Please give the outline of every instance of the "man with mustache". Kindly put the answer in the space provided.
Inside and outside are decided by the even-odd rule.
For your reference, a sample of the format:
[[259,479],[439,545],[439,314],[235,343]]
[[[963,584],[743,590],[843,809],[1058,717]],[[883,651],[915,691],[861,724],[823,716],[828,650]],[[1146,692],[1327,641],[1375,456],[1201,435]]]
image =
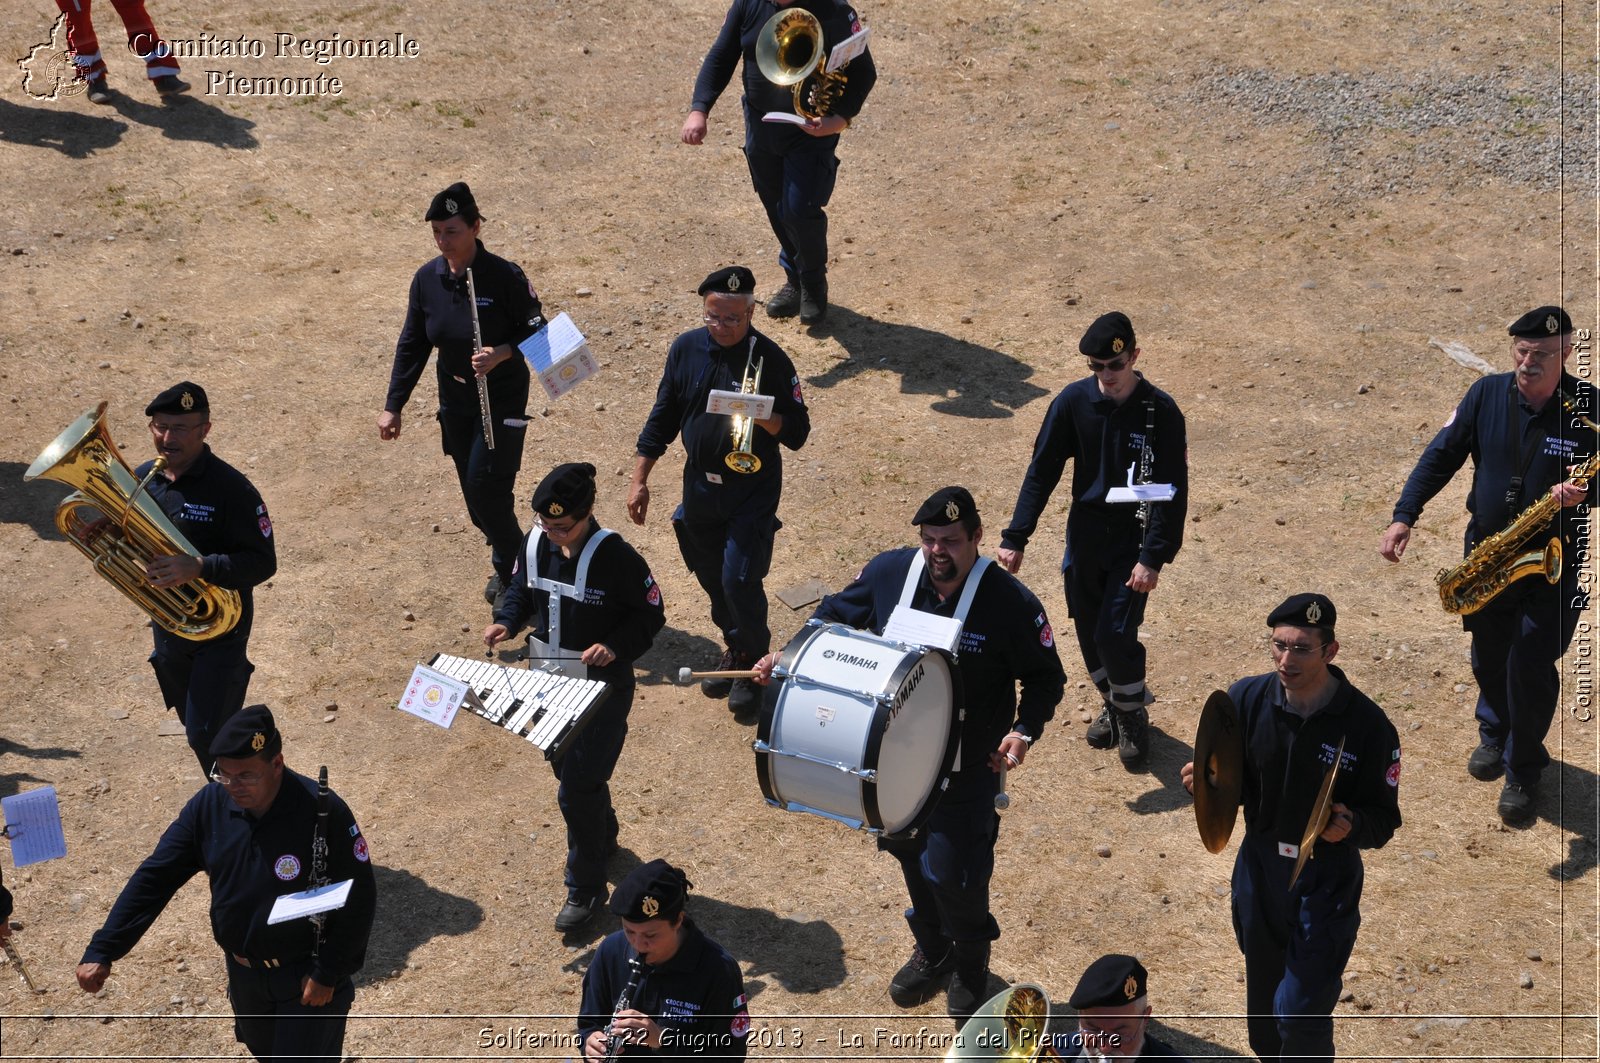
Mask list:
[[[1399,562],[1424,507],[1471,457],[1474,466],[1464,550],[1467,554],[1549,493],[1561,507],[1548,529],[1531,540],[1539,545],[1556,536],[1562,541],[1566,561],[1555,585],[1540,577],[1517,580],[1478,611],[1462,616],[1463,628],[1471,634],[1471,665],[1479,690],[1476,712],[1480,742],[1467,761],[1467,773],[1483,782],[1505,778],[1497,809],[1506,825],[1525,826],[1534,818],[1541,774],[1551,759],[1544,745],[1561,690],[1557,664],[1570,644],[1589,597],[1579,579],[1587,551],[1588,510],[1597,502],[1596,482],[1580,483],[1570,477],[1571,470],[1596,452],[1596,433],[1579,419],[1600,420],[1594,386],[1563,371],[1573,349],[1573,322],[1560,306],[1543,306],[1525,313],[1508,327],[1514,371],[1488,375],[1475,382],[1422,455],[1406,483],[1379,548],[1386,560]],[[1562,406],[1562,393],[1573,401],[1573,411]]]

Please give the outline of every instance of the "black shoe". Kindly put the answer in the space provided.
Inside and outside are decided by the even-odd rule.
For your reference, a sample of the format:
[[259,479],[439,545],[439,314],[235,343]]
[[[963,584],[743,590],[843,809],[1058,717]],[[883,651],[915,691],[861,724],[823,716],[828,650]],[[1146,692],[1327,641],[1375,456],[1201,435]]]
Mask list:
[[754,715],[760,709],[763,694],[762,687],[751,679],[738,679],[733,681],[728,700],[729,709],[736,716],[742,717]]
[[484,591],[485,601],[492,606],[498,606],[498,601],[504,593],[506,589],[505,585],[498,573],[493,573],[486,583]]
[[111,102],[112,96],[105,74],[86,79],[88,101],[98,104],[106,104]]
[[766,303],[766,314],[772,318],[785,318],[792,317],[801,312],[801,292],[795,284],[787,282],[770,296]]
[[1118,745],[1118,737],[1115,718],[1110,707],[1107,703],[1103,706],[1101,714],[1089,726],[1086,732],[1086,742],[1092,749],[1109,749]]
[[964,1024],[987,999],[988,972],[986,968],[980,972],[956,972],[951,981],[947,995],[947,1011],[950,1017],[959,1024]]
[[568,897],[554,920],[555,929],[564,933],[569,933],[579,929],[588,923],[598,910],[604,898],[604,893],[593,894],[576,891],[569,891]]
[[955,964],[954,948],[949,948],[942,959],[936,962],[931,961],[918,944],[906,964],[899,969],[890,982],[889,994],[893,1002],[900,1007],[915,1007],[929,1000],[945,987]]
[[188,83],[180,79],[177,75],[167,74],[151,79],[158,94],[165,96],[185,92],[191,87]]
[[1469,757],[1467,768],[1468,774],[1479,781],[1492,781],[1504,775],[1503,748],[1482,741]]
[[1534,819],[1537,794],[1537,786],[1516,784],[1508,781],[1504,786],[1498,802],[1498,813],[1505,824],[1511,826],[1523,825]]
[[826,315],[828,308],[828,291],[826,281],[815,285],[802,287],[800,303],[800,322],[805,325],[812,325],[821,322]]
[[1126,768],[1133,770],[1144,764],[1148,751],[1148,712],[1144,707],[1131,711],[1115,710],[1119,757]]
[[[728,678],[708,678],[701,681],[702,692],[709,698],[721,700],[728,698],[733,687],[733,680]],[[741,663],[741,656],[731,649],[725,649],[714,670],[723,671],[738,669],[745,666]]]

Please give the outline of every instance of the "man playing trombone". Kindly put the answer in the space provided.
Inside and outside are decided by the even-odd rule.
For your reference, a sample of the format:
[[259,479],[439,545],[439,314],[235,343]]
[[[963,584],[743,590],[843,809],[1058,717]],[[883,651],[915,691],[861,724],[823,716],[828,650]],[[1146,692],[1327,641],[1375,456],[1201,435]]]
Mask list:
[[[782,486],[781,446],[798,451],[810,433],[810,420],[793,362],[775,342],[752,329],[755,277],[745,266],[730,266],[710,274],[700,286],[705,326],[682,334],[670,346],[656,401],[638,438],[636,462],[627,505],[633,523],[644,524],[651,499],[647,480],[654,465],[680,433],[686,453],[682,501],[672,518],[683,559],[710,599],[712,617],[726,645],[718,670],[745,669],[769,649],[768,604],[763,583],[770,564]],[[758,393],[774,399],[770,417],[749,419],[706,412],[712,390]],[[704,679],[701,690],[710,698],[728,698],[730,710],[739,715],[751,715],[760,703],[760,689],[750,680]]]

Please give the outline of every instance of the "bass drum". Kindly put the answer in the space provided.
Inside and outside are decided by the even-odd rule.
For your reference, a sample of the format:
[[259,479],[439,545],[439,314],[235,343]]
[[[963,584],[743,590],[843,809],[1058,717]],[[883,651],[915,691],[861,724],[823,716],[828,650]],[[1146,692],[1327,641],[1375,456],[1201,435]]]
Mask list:
[[841,625],[812,622],[792,639],[782,653],[764,699],[755,748],[758,781],[767,803],[787,811],[814,814],[891,838],[913,836],[929,816],[946,786],[959,742],[962,698],[959,675],[945,651],[896,642]]

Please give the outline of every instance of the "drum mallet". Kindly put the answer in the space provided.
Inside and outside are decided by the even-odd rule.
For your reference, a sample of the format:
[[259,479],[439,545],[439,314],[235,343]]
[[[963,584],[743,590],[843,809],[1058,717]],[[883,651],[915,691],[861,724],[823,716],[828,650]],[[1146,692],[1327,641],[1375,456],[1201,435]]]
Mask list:
[[1004,811],[1009,808],[1011,800],[1006,788],[1008,770],[1003,768],[999,773],[999,787],[994,799],[994,806],[997,811]]
[[680,668],[677,674],[677,682],[681,685],[687,685],[696,679],[715,679],[719,678],[736,679],[753,679],[760,674],[756,669],[695,671],[686,666]]

